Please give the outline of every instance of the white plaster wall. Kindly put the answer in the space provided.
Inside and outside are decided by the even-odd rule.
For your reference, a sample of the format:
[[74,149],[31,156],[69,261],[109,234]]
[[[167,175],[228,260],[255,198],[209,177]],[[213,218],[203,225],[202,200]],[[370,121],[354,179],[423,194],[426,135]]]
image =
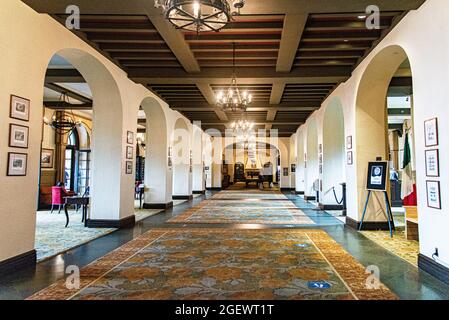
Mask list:
[[[418,10],[410,12],[379,44],[353,72],[352,76],[349,80],[342,84],[323,102],[322,106],[326,106],[333,98],[338,97],[342,103],[345,119],[345,136],[353,136],[354,165],[350,166],[346,165],[346,172],[348,199],[348,216],[355,220],[360,220],[363,202],[366,195],[365,184],[366,174],[363,169],[367,164],[367,160],[357,147],[365,142],[356,140],[361,139],[370,141],[375,148],[376,144],[381,144],[385,141],[376,141],[370,136],[361,137],[356,134],[356,97],[360,81],[366,69],[375,56],[384,49],[391,46],[400,46],[406,53],[410,61],[413,76],[414,98],[414,125],[417,132],[423,132],[424,120],[439,117],[440,155],[449,154],[449,129],[446,121],[448,96],[447,83],[449,83],[449,43],[447,35],[449,34],[449,6],[446,0],[427,0]],[[424,154],[424,134],[416,134],[415,141],[416,149],[417,183],[418,193],[419,228],[420,234],[420,252],[430,258],[437,246],[440,252],[440,257],[443,262],[449,263],[449,235],[446,230],[449,223],[449,216],[446,211],[449,206],[448,188],[449,184],[449,174],[448,170],[442,170],[439,180],[441,184],[442,210],[432,209],[427,207],[425,192],[426,184]],[[442,156],[440,160],[440,167],[444,168],[449,166],[449,158]],[[307,131],[308,123],[302,127]],[[373,217],[374,221],[380,217]]]
[[302,127],[298,128],[296,135],[297,135],[297,142],[296,146],[297,160],[296,178],[296,182],[295,189],[296,187],[296,192],[301,193],[305,192],[305,168],[304,155],[306,151],[305,150],[305,143],[304,141],[305,137],[304,130],[305,132],[305,128],[303,125]]
[[6,177],[7,152],[19,151],[8,147],[6,139],[0,140],[0,185],[5,186],[0,194],[0,242],[0,261],[28,252],[34,248],[35,214],[37,201],[40,146],[42,132],[43,84],[46,70],[51,57],[56,53],[60,54],[75,66],[83,74],[93,93],[94,107],[92,141],[92,202],[91,219],[118,220],[134,214],[134,202],[133,198],[134,174],[125,175],[126,155],[126,137],[127,131],[137,132],[136,121],[139,107],[145,97],[152,97],[159,101],[161,108],[167,110],[168,106],[147,89],[129,80],[124,72],[49,16],[39,14],[18,0],[3,0],[0,9],[0,50],[2,58],[0,62],[0,103],[6,107],[0,108],[0,118],[3,122],[0,131],[3,137],[8,136],[8,123],[23,123],[9,118],[9,102],[11,93],[31,99],[30,121],[26,124],[30,127],[29,147],[26,151],[28,155],[28,168],[26,177]]
[[296,147],[297,143],[297,136],[298,135],[294,134],[290,137],[290,145],[289,149],[290,153],[290,188],[297,190],[296,189],[296,172],[291,172],[292,164],[297,164],[297,151]]
[[201,192],[205,190],[205,176],[203,164],[203,142],[202,129],[195,125],[193,126],[192,143],[191,141],[192,151],[193,168],[192,179],[192,187],[193,191]]

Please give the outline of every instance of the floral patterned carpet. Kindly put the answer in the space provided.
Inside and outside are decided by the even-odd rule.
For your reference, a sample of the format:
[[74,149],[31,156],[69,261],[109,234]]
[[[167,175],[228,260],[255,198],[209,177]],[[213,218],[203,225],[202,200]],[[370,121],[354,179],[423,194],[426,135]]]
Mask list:
[[362,231],[361,233],[371,240],[387,250],[405,260],[415,266],[418,266],[419,245],[419,241],[410,241],[405,238],[405,232],[403,228],[397,228],[392,239],[390,236],[389,231]]
[[329,300],[380,299],[398,299],[395,295],[382,284],[377,288],[371,289],[366,286],[367,278],[364,267],[353,258],[339,245],[322,230],[248,230],[210,229],[156,229],[148,232],[82,269],[80,289],[70,290],[66,287],[64,279],[30,297],[31,300],[55,300],[72,299],[76,300],[137,299],[179,300],[206,299],[325,299]]
[[238,223],[251,224],[287,224],[310,225],[315,224],[303,211],[298,208],[290,201],[278,201],[260,200],[256,201],[252,200],[243,199],[241,200],[207,200],[192,208],[185,211],[180,215],[169,220],[168,223],[187,223],[192,224],[197,223],[213,223],[226,224],[230,223],[234,224]]

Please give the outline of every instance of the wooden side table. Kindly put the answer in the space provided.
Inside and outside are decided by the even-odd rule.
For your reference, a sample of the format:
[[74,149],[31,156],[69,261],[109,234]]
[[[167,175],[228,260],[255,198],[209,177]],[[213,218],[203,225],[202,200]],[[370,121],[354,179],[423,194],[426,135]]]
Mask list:
[[86,227],[87,225],[87,211],[90,201],[90,197],[79,197],[76,196],[72,197],[66,197],[65,200],[65,207],[64,209],[66,217],[66,229],[68,226],[70,221],[69,218],[68,209],[68,205],[73,205],[82,206],[82,223],[83,221]]

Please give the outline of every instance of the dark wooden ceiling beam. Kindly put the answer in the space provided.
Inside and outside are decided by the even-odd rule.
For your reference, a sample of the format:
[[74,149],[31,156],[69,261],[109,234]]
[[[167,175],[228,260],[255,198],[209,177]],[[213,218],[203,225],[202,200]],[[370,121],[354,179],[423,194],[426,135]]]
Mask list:
[[92,103],[75,104],[71,104],[66,102],[52,101],[44,101],[44,106],[50,109],[57,110],[92,110],[93,107]]
[[92,104],[92,100],[89,98],[75,92],[74,91],[64,87],[58,85],[54,83],[49,83],[47,82],[43,85],[47,88],[61,94],[65,93],[67,96],[80,102]]

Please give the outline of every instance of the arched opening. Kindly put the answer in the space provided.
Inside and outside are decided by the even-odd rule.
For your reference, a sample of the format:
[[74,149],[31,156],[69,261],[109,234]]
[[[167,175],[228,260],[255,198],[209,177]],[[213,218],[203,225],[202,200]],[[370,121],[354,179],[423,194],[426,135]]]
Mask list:
[[[112,76],[103,64],[89,54],[77,49],[66,49],[58,52],[50,60],[43,85],[43,102],[42,141],[40,163],[39,194],[39,206],[36,221],[35,247],[39,261],[110,232],[106,225],[95,222],[121,220],[128,212],[120,186],[122,163],[122,119],[121,100],[118,88]],[[54,70],[63,68],[76,70],[82,75],[72,81],[52,76]],[[69,197],[76,197],[75,203],[67,205]],[[85,211],[81,204],[87,200],[89,204]],[[93,136],[91,128],[95,128]],[[91,154],[91,138],[93,150]],[[52,212],[51,208],[59,210]]]
[[297,133],[297,159],[296,178],[296,182],[295,186],[296,190],[296,193],[300,194],[304,194],[305,188],[305,161],[304,138],[304,127],[300,127],[300,128]]
[[319,183],[319,174],[318,141],[318,134],[316,121],[313,119],[308,123],[307,130],[307,150],[305,162],[305,175],[306,179],[305,188],[305,199],[311,201],[317,200],[317,191],[319,190],[317,187]]
[[190,124],[183,118],[178,118],[175,123],[172,137],[173,143],[173,200],[188,200],[192,199],[192,178],[193,168],[191,146]]
[[[366,69],[362,77],[357,94],[357,110],[356,114],[357,126],[357,159],[358,207],[363,209],[363,204],[366,198],[366,174],[368,162],[381,158],[389,162],[389,171],[387,175],[387,188],[393,208],[393,213],[397,227],[402,230],[406,227],[408,239],[418,240],[418,215],[417,208],[416,175],[414,149],[413,98],[412,75],[410,62],[406,53],[402,47],[395,45],[386,48],[379,52],[372,60]],[[365,221],[386,222],[385,207],[382,201],[372,201],[368,207]],[[358,222],[362,210],[359,210]],[[385,222],[383,228],[387,228]]]
[[225,146],[224,152],[226,156],[226,162],[223,166],[224,175],[228,177],[229,182],[237,188],[262,187],[265,189],[276,189],[280,186],[281,172],[281,152],[278,147],[264,141],[256,141],[245,142],[233,142]]
[[323,148],[322,181],[323,187],[320,199],[320,206],[325,209],[330,210],[343,210],[343,191],[342,184],[346,182],[345,130],[344,125],[344,117],[343,108],[339,99],[336,98],[329,103],[324,113],[323,126]]
[[173,163],[172,154],[172,150],[169,145],[167,120],[165,111],[159,101],[152,97],[147,97],[142,101],[141,106],[146,118],[145,151],[145,173],[144,177],[145,195],[144,193],[145,201],[143,208],[148,209],[165,209],[173,206],[172,193]]

